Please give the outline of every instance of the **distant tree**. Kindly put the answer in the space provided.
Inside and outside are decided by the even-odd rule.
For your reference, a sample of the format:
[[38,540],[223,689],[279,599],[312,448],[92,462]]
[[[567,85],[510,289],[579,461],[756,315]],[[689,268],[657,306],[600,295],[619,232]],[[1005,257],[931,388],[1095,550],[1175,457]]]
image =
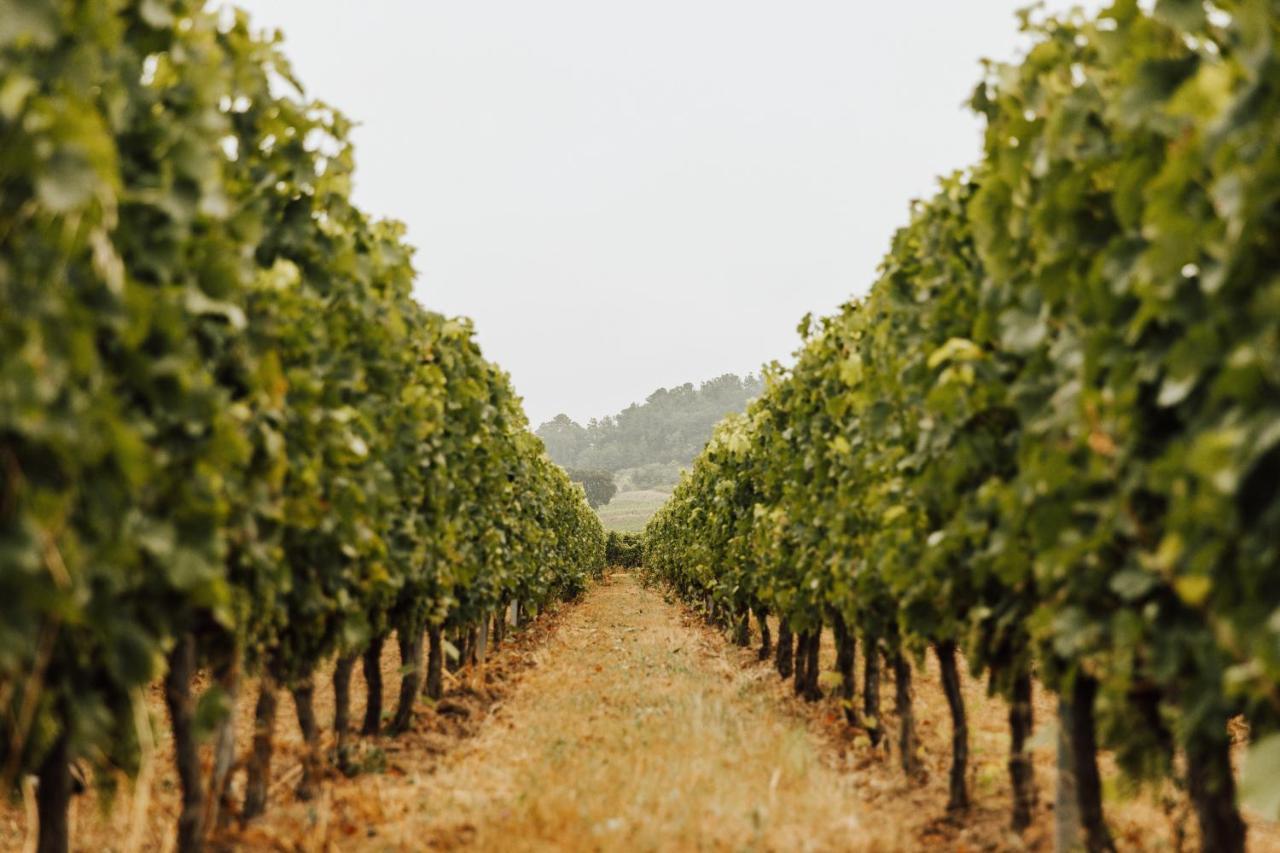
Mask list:
[[563,467],[576,466],[581,453],[589,447],[590,441],[587,430],[562,413],[539,427],[536,433],[543,441],[552,460]]
[[594,509],[609,503],[618,490],[611,471],[601,469],[571,469],[567,469],[571,481],[583,485],[588,504]]

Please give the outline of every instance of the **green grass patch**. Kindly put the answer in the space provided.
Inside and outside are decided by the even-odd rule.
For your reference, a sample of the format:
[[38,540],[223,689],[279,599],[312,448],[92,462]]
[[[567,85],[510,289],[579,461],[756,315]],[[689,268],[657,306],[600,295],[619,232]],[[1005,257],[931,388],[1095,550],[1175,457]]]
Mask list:
[[605,529],[623,532],[640,532],[654,513],[669,497],[668,493],[655,490],[638,490],[618,493],[610,503],[596,510]]

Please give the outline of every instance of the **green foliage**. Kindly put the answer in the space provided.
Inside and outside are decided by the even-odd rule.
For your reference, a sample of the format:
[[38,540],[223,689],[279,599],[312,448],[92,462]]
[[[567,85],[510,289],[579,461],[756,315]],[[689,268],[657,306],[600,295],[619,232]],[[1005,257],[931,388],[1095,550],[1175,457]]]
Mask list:
[[[563,414],[537,428],[537,433],[544,441],[553,460],[568,468],[601,469],[616,472],[622,469],[654,465],[651,474],[657,474],[663,466],[686,465],[702,450],[718,420],[731,413],[742,411],[749,400],[760,393],[762,382],[752,374],[742,379],[732,374],[725,374],[695,387],[689,383],[670,389],[658,389],[641,404],[634,404],[614,416],[591,420],[585,428]],[[641,488],[674,483],[675,477],[636,485]]]
[[637,568],[642,565],[644,540],[642,535],[637,532],[627,532],[609,531],[606,540],[606,563],[611,566],[616,566],[624,568]]
[[[331,652],[355,651],[392,627],[477,619],[514,596],[535,604],[577,594],[604,566],[605,538],[599,521],[531,432],[507,376],[481,356],[469,323],[427,312],[410,297],[414,274],[401,225],[371,220],[349,202],[353,162],[348,122],[332,109],[303,97],[275,44],[254,35],[243,14],[215,15],[193,0],[34,1],[0,33],[0,463],[0,769],[7,784],[37,766],[56,740],[69,737],[71,758],[104,770],[136,765],[136,707],[181,635],[194,635],[203,664],[263,667],[287,682],[305,678]],[[221,707],[206,701],[201,725]]]
[[598,469],[576,469],[570,468],[566,470],[571,481],[583,487],[588,504],[593,508],[607,505],[617,492],[617,487],[612,473],[606,470]]
[[678,463],[651,463],[633,468],[622,469],[615,473],[621,491],[642,490],[662,490],[669,491],[679,482],[682,465]]
[[[764,393],[742,416],[727,419],[646,532],[646,566],[692,600],[735,609],[761,602],[803,630],[834,608],[870,641],[918,651],[933,643],[960,642],[970,665],[1001,691],[1032,668],[1049,688],[1063,691],[1080,675],[1099,680],[1100,729],[1128,772],[1139,777],[1170,772],[1174,743],[1197,761],[1204,742],[1224,742],[1227,716],[1242,715],[1258,738],[1280,729],[1280,330],[1280,149],[1280,65],[1276,52],[1280,15],[1274,2],[1165,3],[1148,14],[1131,0],[1120,0],[1099,16],[1026,21],[1036,43],[1019,66],[992,65],[972,101],[987,122],[984,157],[968,172],[946,178],[897,235],[868,297],[800,328],[805,340],[794,368],[769,370]],[[1256,790],[1270,792],[1270,781],[1255,773]]]

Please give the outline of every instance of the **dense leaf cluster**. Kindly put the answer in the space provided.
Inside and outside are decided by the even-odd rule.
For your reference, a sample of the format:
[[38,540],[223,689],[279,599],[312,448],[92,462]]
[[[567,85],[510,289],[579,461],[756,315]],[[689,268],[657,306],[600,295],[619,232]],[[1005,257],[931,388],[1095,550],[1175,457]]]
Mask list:
[[0,41],[0,771],[7,786],[28,770],[41,772],[42,810],[73,761],[100,770],[99,781],[135,766],[144,728],[142,689],[168,671],[170,709],[180,741],[195,712],[187,693],[194,666],[260,673],[291,688],[306,684],[322,659],[359,652],[392,629],[419,633],[423,624],[472,624],[515,599],[532,606],[577,592],[604,561],[604,533],[579,491],[544,454],[504,373],[482,357],[468,323],[427,312],[409,296],[414,274],[400,225],[373,221],[349,202],[353,162],[347,123],[336,111],[304,98],[276,44],[253,33],[242,13],[211,14],[199,0],[25,1],[5,4]]
[[[1020,705],[1033,677],[1062,698],[1089,847],[1110,846],[1097,798],[1094,738],[1114,749],[1132,779],[1183,773],[1207,849],[1240,849],[1244,836],[1228,752],[1227,719],[1243,718],[1261,754],[1280,728],[1280,301],[1280,7],[1272,0],[1163,0],[1153,6],[1119,0],[1096,17],[1024,18],[1035,44],[1019,65],[991,65],[972,102],[987,124],[983,157],[968,172],[948,177],[898,234],[869,296],[800,329],[805,341],[794,368],[770,372],[764,394],[742,417],[728,418],[647,532],[647,564],[689,597],[735,613],[768,607],[799,633],[824,624],[851,631],[892,659],[933,647],[946,668],[960,648],[971,670]],[[962,704],[955,712],[958,764],[964,727]],[[962,774],[951,805],[966,802]]]
[[642,534],[637,532],[621,532],[610,530],[607,535],[606,542],[606,563],[611,566],[626,568],[637,568],[642,565],[643,557],[644,540]]

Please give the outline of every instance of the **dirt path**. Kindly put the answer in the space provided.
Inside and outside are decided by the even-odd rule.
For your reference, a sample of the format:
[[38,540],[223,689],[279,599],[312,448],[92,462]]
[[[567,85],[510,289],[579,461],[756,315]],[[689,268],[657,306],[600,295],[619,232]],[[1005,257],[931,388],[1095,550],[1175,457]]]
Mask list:
[[[833,695],[813,704],[800,701],[769,665],[755,663],[755,650],[734,648],[721,634],[627,573],[618,572],[563,612],[548,636],[530,644],[535,665],[521,672],[512,691],[469,737],[415,773],[411,762],[399,777],[377,777],[379,810],[371,819],[377,834],[345,839],[340,849],[393,850],[424,849],[646,851],[654,850],[859,851],[942,849],[959,851],[1051,849],[1054,728],[1051,697],[1037,693],[1037,735],[1033,744],[1040,799],[1033,826],[1020,836],[1009,831],[1006,706],[976,679],[963,679],[970,729],[972,809],[957,821],[945,814],[950,725],[934,662],[920,670],[914,693],[923,777],[908,782],[887,750],[871,748],[863,732],[848,727]],[[1122,850],[1176,849],[1177,823],[1189,829],[1195,822],[1185,807],[1166,813],[1157,791],[1131,798],[1115,793],[1108,797],[1108,818]],[[1280,850],[1276,824],[1253,822],[1250,850]],[[824,635],[823,669],[835,661],[829,633]],[[886,729],[893,730],[897,720],[884,708]],[[883,685],[882,700],[889,703],[892,685]],[[412,762],[417,750],[409,746],[402,760]]]
[[615,574],[570,610],[550,640],[537,652],[539,663],[477,734],[443,759],[432,777],[421,785],[381,783],[386,811],[405,815],[363,842],[371,850],[466,844],[480,849],[535,850],[847,849],[864,836],[849,777],[823,765],[822,746],[800,721],[781,714],[757,672],[744,671],[724,656],[722,647],[697,626],[686,625],[678,608],[625,574]]
[[[269,808],[262,818],[217,840],[212,848],[259,851],[388,851],[441,849],[610,851],[723,850],[1049,850],[1051,834],[1055,728],[1052,698],[1037,690],[1033,753],[1040,799],[1032,827],[1020,837],[1008,831],[1007,708],[976,679],[963,679],[970,731],[970,783],[975,806],[958,821],[945,815],[950,723],[933,661],[917,672],[914,703],[923,774],[911,782],[902,777],[895,754],[871,747],[864,732],[847,726],[836,698],[806,704],[750,649],[741,649],[656,590],[642,588],[633,574],[617,572],[590,590],[584,599],[539,618],[513,636],[483,667],[451,676],[447,698],[437,704],[421,701],[413,729],[400,737],[359,738],[362,773],[350,779],[329,770],[316,800],[300,802],[292,791],[301,771],[301,742],[290,699],[282,700]],[[115,853],[137,829],[142,850],[171,851],[179,798],[166,726],[159,721],[154,773],[141,789],[124,782],[112,802],[88,792],[72,801],[73,849]],[[1177,838],[1195,823],[1182,796],[1166,787],[1131,797],[1118,789],[1108,792],[1106,813],[1121,850],[1177,849]],[[22,802],[0,800],[0,850],[19,850],[31,838]],[[1250,850],[1280,852],[1280,824],[1251,820]],[[387,709],[397,702],[400,661],[389,642],[382,663]],[[238,701],[240,754],[247,752],[254,693],[251,684]],[[328,725],[333,705],[327,667],[317,675],[317,714]],[[824,670],[835,660],[827,631],[821,660]],[[353,691],[354,719],[363,715],[364,690]],[[890,709],[881,708],[887,731],[897,725]],[[158,691],[153,693],[152,714],[163,721]],[[240,775],[232,778],[237,800],[243,789]],[[888,703],[892,685],[882,686],[882,700]]]

